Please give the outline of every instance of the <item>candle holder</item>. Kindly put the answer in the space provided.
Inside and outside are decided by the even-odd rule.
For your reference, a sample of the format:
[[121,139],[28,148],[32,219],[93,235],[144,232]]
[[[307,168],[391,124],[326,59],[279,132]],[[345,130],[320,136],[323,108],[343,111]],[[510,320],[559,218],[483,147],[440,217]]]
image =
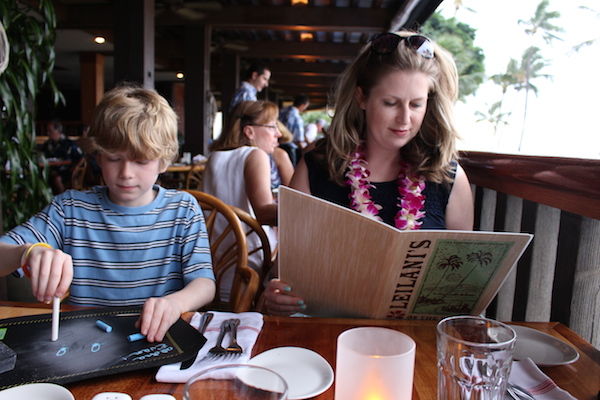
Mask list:
[[335,392],[335,400],[408,400],[412,399],[416,344],[410,336],[392,329],[372,327],[363,327],[348,330],[339,335],[337,343]]

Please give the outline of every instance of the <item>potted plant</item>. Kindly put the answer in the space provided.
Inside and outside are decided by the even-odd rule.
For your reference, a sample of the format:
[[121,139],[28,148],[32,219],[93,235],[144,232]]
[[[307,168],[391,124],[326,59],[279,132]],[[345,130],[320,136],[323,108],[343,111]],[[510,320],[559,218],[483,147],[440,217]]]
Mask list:
[[46,159],[35,150],[35,98],[45,84],[49,85],[55,104],[65,100],[57,89],[51,74],[53,70],[55,57],[54,49],[56,17],[52,2],[48,0],[41,0],[37,9],[18,2],[2,0],[0,4],[0,20],[4,27],[9,45],[9,60],[7,68],[0,74],[0,164],[6,171],[0,174],[0,198],[2,209],[2,228],[6,231],[26,220],[49,203],[52,197],[52,193],[47,182],[48,169]]
[[[64,100],[62,94],[57,89],[51,74],[54,67],[55,55],[54,51],[56,16],[51,0],[39,0],[39,7],[32,7],[13,0],[0,0],[0,18],[5,34],[0,35],[0,56],[5,62],[8,55],[8,64],[0,63],[4,69],[0,74],[0,169],[0,202],[1,214],[0,233],[24,222],[50,202],[52,197],[52,193],[47,182],[48,172],[48,165],[44,156],[35,151],[35,120],[36,114],[35,99],[44,85],[48,85],[53,96],[55,105]],[[8,298],[14,297],[12,293],[27,292],[30,283],[25,280],[20,282],[8,280]]]

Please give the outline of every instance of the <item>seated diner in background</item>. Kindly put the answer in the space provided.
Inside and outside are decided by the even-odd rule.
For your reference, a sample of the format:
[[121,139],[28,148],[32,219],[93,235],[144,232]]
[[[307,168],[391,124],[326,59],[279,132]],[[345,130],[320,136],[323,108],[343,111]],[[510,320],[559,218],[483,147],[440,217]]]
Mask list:
[[47,124],[47,130],[48,140],[42,144],[41,151],[49,161],[70,161],[67,163],[54,166],[50,166],[50,185],[54,194],[59,194],[65,191],[69,187],[72,171],[73,169],[83,157],[83,153],[75,141],[70,140],[64,136],[62,123],[58,120],[54,119]]
[[[438,229],[473,230],[474,211],[471,190],[467,176],[459,164],[455,143],[459,137],[454,123],[453,108],[458,96],[458,76],[455,63],[450,53],[424,36],[408,32],[388,32],[378,35],[363,48],[358,56],[343,74],[336,89],[334,108],[336,112],[326,134],[300,161],[291,182],[291,187],[352,209],[402,230],[419,229]],[[295,296],[292,288],[284,282],[275,279],[270,281],[263,295],[263,310],[272,315],[289,315],[306,309],[303,299]]]
[[215,281],[205,223],[201,209],[195,198],[188,193],[165,189],[155,184],[158,176],[178,154],[177,129],[177,116],[166,100],[156,92],[131,85],[120,85],[106,93],[95,110],[89,136],[80,142],[85,152],[97,160],[106,186],[98,186],[86,191],[68,190],[54,197],[50,204],[26,223],[16,227],[0,238],[0,250],[4,258],[0,271],[1,276],[14,271],[31,277],[32,294],[43,303],[68,294],[70,304],[101,307],[122,306],[144,306],[136,326],[149,342],[161,341],[169,328],[187,311],[194,311],[213,300],[215,293]]
[[[277,206],[272,195],[272,165],[270,156],[278,145],[278,139],[281,135],[277,125],[278,108],[276,104],[268,101],[243,101],[237,105],[230,114],[221,134],[213,143],[203,176],[202,191],[212,195],[229,205],[237,207],[247,212],[262,224],[273,248],[276,243],[276,235],[272,227],[277,225]],[[228,301],[234,271],[227,271],[221,280],[222,284],[219,289],[222,301]],[[262,251],[249,256],[249,265],[259,271],[262,264]],[[216,221],[214,230],[217,237],[226,228],[226,221]],[[259,238],[254,235],[249,237],[248,248],[260,247]]]
[[295,168],[288,150],[283,148],[282,144],[292,142],[293,137],[290,131],[279,121],[276,122],[281,135],[278,140],[279,145],[275,147],[272,155],[270,155],[271,161],[271,169],[272,177],[271,179],[272,189],[276,189],[281,185],[289,186]]

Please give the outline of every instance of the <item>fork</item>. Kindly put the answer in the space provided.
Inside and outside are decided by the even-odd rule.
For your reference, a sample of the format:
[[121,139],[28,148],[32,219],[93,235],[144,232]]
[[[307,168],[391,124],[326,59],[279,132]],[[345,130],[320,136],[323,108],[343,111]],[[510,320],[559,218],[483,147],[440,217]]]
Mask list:
[[216,342],[216,345],[208,351],[207,357],[217,357],[225,355],[227,353],[226,349],[222,347],[222,342],[226,333],[230,330],[230,324],[231,320],[226,320],[222,322],[219,335]]
[[231,342],[229,346],[227,347],[226,351],[228,354],[237,355],[243,353],[243,349],[237,342],[237,328],[240,323],[240,319],[231,319],[230,322]]
[[512,398],[516,400],[534,400],[533,396],[528,392],[524,389],[519,386],[509,383],[508,383],[507,387],[507,391],[508,393],[511,397]]

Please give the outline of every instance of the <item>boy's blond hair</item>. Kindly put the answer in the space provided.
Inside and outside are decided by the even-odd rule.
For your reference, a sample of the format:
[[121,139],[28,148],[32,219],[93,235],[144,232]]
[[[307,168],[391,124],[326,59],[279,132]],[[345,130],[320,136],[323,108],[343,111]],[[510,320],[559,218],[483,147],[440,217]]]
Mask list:
[[93,156],[100,152],[110,154],[125,151],[132,160],[151,160],[158,159],[162,161],[162,167],[165,168],[178,157],[179,149],[177,134],[177,116],[164,97],[153,90],[129,84],[122,84],[106,92],[94,112],[88,137],[81,139],[80,145],[86,154]]

